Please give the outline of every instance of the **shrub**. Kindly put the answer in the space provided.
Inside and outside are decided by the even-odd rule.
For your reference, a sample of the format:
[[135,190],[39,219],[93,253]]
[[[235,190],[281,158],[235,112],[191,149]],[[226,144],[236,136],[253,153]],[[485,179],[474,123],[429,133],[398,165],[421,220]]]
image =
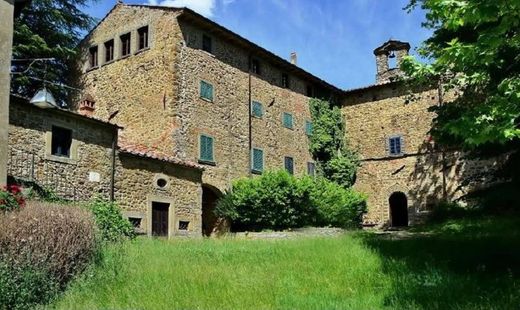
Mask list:
[[21,192],[21,188],[16,185],[3,186],[5,187],[0,188],[0,211],[9,211],[16,210],[22,208],[25,204],[25,200]]
[[95,225],[92,216],[87,210],[74,206],[56,205],[39,202],[31,202],[24,208],[18,211],[0,214],[0,279],[0,308],[26,308],[37,303],[43,303],[49,301],[59,288],[63,287],[75,274],[83,270],[97,251]]
[[284,229],[313,225],[332,225],[342,227],[351,227],[359,225],[361,215],[366,209],[364,196],[345,189],[338,185],[322,178],[316,180],[310,177],[296,178],[284,171],[266,172],[261,176],[251,179],[241,179],[233,183],[233,189],[225,194],[218,202],[215,211],[218,216],[225,217],[232,220],[234,230]]
[[128,238],[135,238],[135,232],[133,227],[129,221],[123,217],[119,208],[116,203],[103,200],[98,198],[89,203],[88,207],[94,215],[96,224],[99,230],[102,241],[112,242],[119,241]]

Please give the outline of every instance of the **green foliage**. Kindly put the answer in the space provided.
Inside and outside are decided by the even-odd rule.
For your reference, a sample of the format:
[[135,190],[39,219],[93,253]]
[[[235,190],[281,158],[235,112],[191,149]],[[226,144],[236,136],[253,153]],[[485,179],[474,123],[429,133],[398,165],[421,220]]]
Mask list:
[[25,198],[24,198],[20,187],[16,185],[11,185],[4,187],[0,188],[0,211],[11,211],[19,209],[25,205]]
[[215,210],[217,215],[231,219],[236,230],[281,229],[299,227],[310,225],[332,225],[342,227],[355,227],[359,225],[362,213],[366,211],[365,197],[353,191],[347,190],[323,178],[314,179],[310,177],[297,178],[284,171],[266,172],[261,177],[241,179],[233,183],[233,189],[225,194],[219,201]]
[[317,99],[311,99],[309,103],[312,117],[313,125],[312,133],[310,137],[310,151],[317,162],[319,173],[328,179],[341,185],[345,188],[351,187],[355,181],[356,170],[359,165],[359,161],[357,156],[353,151],[349,150],[345,142],[345,123],[340,109],[336,106],[332,106],[328,101]]
[[[94,20],[83,11],[86,4],[90,2],[86,0],[33,0],[22,11],[20,16],[15,21],[13,43],[13,59],[54,58],[56,59],[46,64],[36,63],[30,66],[30,62],[14,62],[13,72],[20,72],[27,70],[24,74],[13,74],[12,85],[13,92],[30,97],[34,95],[35,91],[43,86],[40,80],[45,79],[54,83],[69,84],[70,76],[78,55],[77,46],[83,36],[85,31],[89,31],[94,24]],[[65,100],[68,94],[65,88],[52,85],[47,85],[59,101]]]
[[88,208],[93,212],[95,218],[95,222],[99,229],[102,241],[113,242],[120,241],[128,238],[131,239],[135,237],[135,232],[133,227],[129,221],[122,216],[120,208],[118,207],[116,203],[103,200],[98,197],[88,204]]
[[427,40],[419,50],[420,55],[432,61],[427,64],[421,64],[409,56],[401,66],[413,80],[424,83],[441,79],[446,90],[454,90],[458,92],[458,98],[452,102],[436,109],[438,115],[435,120],[433,133],[438,142],[457,145],[462,144],[471,149],[494,143],[501,144],[520,139],[520,1],[490,1],[412,0],[407,9],[412,9],[420,5],[427,12],[424,26],[434,31],[432,37]]

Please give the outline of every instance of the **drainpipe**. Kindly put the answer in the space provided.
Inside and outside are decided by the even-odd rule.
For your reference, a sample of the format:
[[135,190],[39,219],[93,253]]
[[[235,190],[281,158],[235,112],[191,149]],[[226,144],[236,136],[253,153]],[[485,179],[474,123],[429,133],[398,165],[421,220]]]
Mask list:
[[248,80],[248,153],[249,151],[248,158],[249,158],[248,162],[249,164],[248,169],[248,173],[251,178],[252,174],[252,122],[252,107],[251,103],[252,97],[251,73],[251,55],[249,55]]
[[112,203],[115,199],[114,197],[115,187],[115,180],[116,160],[116,152],[118,136],[118,128],[116,128],[113,135],[112,140],[111,161],[111,169],[110,190],[110,200]]

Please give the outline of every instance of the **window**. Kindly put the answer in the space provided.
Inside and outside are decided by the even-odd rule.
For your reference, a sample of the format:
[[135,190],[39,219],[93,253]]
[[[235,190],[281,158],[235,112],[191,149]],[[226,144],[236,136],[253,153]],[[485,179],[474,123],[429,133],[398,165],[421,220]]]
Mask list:
[[211,136],[201,135],[200,138],[200,161],[209,163],[213,163],[214,161],[214,155],[213,148],[214,140]]
[[203,34],[202,39],[202,49],[207,52],[210,53],[212,53],[212,38],[207,35]]
[[312,85],[307,85],[306,91],[307,95],[307,97],[314,97],[314,90]]
[[109,62],[113,60],[114,60],[114,40],[110,40],[104,43],[105,51],[105,62]]
[[261,173],[263,170],[264,161],[263,154],[263,150],[254,148],[252,151],[252,172]]
[[178,229],[181,230],[187,231],[189,227],[189,221],[179,221],[179,225]]
[[256,59],[252,59],[251,62],[251,72],[255,74],[260,75],[261,73],[260,68],[260,64],[258,60]]
[[313,176],[315,176],[315,163],[313,162],[308,162],[307,165],[307,171],[308,175]]
[[294,162],[292,157],[286,157],[285,156],[284,161],[285,170],[292,175],[293,173],[294,175]]
[[70,153],[72,142],[72,130],[59,127],[55,126],[52,126],[51,152],[52,155],[62,157],[70,157]]
[[139,40],[138,49],[141,50],[149,47],[149,35],[148,26],[145,26],[138,29],[138,38]]
[[132,34],[128,33],[121,36],[120,35],[121,47],[121,55],[122,57],[130,55],[131,51],[131,35]]
[[89,48],[89,62],[90,68],[94,68],[98,66],[98,47],[96,46],[94,47]]
[[282,87],[285,88],[289,88],[289,75],[285,73],[282,73]]
[[293,115],[289,113],[285,112],[283,114],[283,126],[290,129],[293,129]]
[[312,127],[312,122],[308,120],[306,120],[305,125],[305,131],[307,136],[311,136],[312,135],[313,125]]
[[134,229],[139,229],[141,228],[142,218],[130,217],[128,219],[129,223],[130,222]]
[[200,97],[204,99],[212,102],[213,100],[213,88],[212,84],[206,82],[201,80],[200,83]]
[[260,118],[264,117],[263,116],[263,107],[261,103],[256,101],[253,101],[252,104],[252,116]]
[[403,140],[402,136],[393,136],[388,139],[388,150],[390,155],[395,156],[402,155],[403,153]]

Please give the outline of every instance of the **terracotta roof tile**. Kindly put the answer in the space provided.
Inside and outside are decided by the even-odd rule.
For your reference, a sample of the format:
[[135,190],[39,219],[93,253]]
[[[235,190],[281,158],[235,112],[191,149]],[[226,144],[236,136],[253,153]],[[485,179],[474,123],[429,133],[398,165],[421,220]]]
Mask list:
[[174,157],[175,156],[170,156],[158,150],[152,149],[144,145],[137,144],[133,144],[120,141],[119,146],[119,152],[129,154],[136,156],[153,159],[174,164],[186,167],[200,170],[204,170],[204,166],[188,161],[184,161]]

